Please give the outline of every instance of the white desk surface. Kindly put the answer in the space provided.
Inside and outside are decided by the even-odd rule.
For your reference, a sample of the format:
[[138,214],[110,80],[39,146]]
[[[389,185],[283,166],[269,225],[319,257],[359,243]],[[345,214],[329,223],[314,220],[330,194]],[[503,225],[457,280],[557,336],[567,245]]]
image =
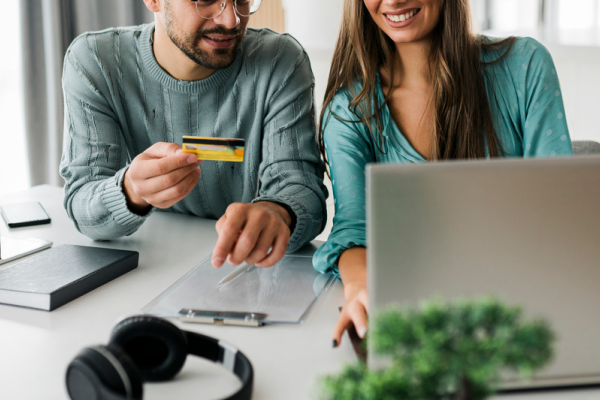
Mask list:
[[[215,221],[169,213],[156,212],[133,236],[110,242],[94,242],[76,231],[62,205],[62,189],[40,185],[27,191],[0,196],[0,204],[27,201],[40,201],[52,219],[53,224],[9,230],[4,223],[0,223],[0,233],[41,238],[53,241],[54,245],[73,244],[134,250],[140,252],[140,261],[137,269],[51,312],[0,305],[0,399],[68,399],[64,379],[67,365],[83,347],[107,342],[112,328],[121,317],[133,315],[210,253],[217,237],[214,228]],[[339,349],[331,349],[331,334],[338,315],[338,307],[343,304],[342,286],[338,281],[324,296],[303,325],[269,325],[258,328],[186,324],[173,320],[180,328],[200,332],[232,343],[245,353],[253,363],[255,376],[253,400],[314,399],[319,374],[339,372],[344,363],[355,361],[355,356],[346,335]],[[239,386],[238,379],[221,367],[189,356],[183,370],[173,381],[159,384],[145,384],[144,399],[218,399],[233,393]],[[600,389],[564,392],[549,392],[526,395],[499,396],[498,399],[526,400],[583,400],[600,399]]]

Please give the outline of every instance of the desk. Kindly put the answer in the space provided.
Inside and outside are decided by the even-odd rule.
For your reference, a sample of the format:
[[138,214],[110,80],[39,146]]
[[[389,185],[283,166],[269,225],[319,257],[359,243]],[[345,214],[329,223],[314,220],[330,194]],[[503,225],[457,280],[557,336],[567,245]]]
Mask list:
[[[24,192],[1,196],[0,203],[40,201],[52,219],[52,225],[14,229],[9,232],[13,235],[37,237],[53,241],[54,245],[73,244],[135,250],[140,252],[140,261],[137,269],[81,297],[50,313],[36,310],[0,305],[0,399],[68,399],[63,379],[67,365],[83,347],[106,342],[115,323],[122,317],[134,314],[209,254],[216,241],[215,221],[168,213],[156,212],[133,236],[110,242],[94,242],[76,231],[62,206],[62,189],[41,185]],[[217,337],[235,345],[251,359],[255,371],[254,400],[286,400],[315,398],[316,379],[320,374],[338,372],[344,363],[355,361],[355,356],[346,336],[339,349],[332,349],[330,337],[338,315],[338,307],[343,304],[342,286],[338,281],[323,297],[303,325],[269,325],[258,328],[186,324],[173,320],[179,327]],[[145,399],[213,399],[225,397],[239,387],[238,379],[223,368],[190,356],[183,370],[174,380],[167,383],[144,385]],[[527,396],[515,395],[498,397],[514,400],[529,400],[554,399],[583,400],[600,399],[600,390],[540,394]],[[4,223],[0,223],[0,232],[5,235],[9,231]]]

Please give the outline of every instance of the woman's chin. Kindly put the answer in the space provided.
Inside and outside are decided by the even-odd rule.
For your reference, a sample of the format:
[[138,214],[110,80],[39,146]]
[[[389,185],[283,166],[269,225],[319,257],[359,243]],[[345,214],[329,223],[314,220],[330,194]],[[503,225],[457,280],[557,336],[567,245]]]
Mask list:
[[416,32],[413,33],[409,32],[404,32],[400,34],[396,33],[391,35],[388,35],[392,41],[396,44],[416,43],[423,41],[426,37],[426,35],[423,35]]

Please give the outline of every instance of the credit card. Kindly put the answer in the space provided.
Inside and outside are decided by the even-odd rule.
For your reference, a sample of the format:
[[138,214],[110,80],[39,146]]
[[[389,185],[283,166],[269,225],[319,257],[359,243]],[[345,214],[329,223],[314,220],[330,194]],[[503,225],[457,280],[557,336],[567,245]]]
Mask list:
[[226,161],[231,162],[243,162],[244,159],[245,139],[203,137],[189,136],[183,136],[183,152],[196,154],[197,158],[201,160]]

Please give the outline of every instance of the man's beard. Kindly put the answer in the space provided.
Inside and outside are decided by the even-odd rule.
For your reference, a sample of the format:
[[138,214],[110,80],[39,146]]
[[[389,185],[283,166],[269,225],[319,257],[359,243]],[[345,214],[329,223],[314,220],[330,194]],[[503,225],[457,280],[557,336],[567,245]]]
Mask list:
[[[173,15],[170,2],[167,2],[165,13],[165,26],[167,34],[173,43],[190,59],[200,65],[208,69],[213,70],[223,69],[228,67],[234,62],[242,42],[246,34],[246,30],[239,29],[239,26],[232,30],[219,27],[212,29],[196,31],[187,35],[180,35],[176,32]],[[197,46],[200,42],[203,36],[209,34],[220,34],[230,36],[236,36],[234,45],[228,48],[216,48],[209,52],[202,50]]]
[[[213,29],[197,31],[186,36],[180,36],[176,34],[172,28],[172,24],[168,24],[166,28],[167,34],[175,45],[189,58],[198,64],[208,69],[213,70],[223,69],[228,67],[234,62],[246,32],[238,28],[229,30],[219,27]],[[204,35],[217,34],[232,36],[236,36],[234,45],[228,48],[215,48],[211,52],[202,50],[197,46]]]

